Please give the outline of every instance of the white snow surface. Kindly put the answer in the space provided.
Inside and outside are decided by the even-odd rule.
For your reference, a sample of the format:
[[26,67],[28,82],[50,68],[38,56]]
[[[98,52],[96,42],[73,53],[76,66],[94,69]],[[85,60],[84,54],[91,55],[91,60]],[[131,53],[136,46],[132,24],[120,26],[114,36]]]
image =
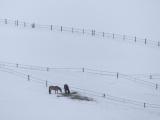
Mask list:
[[[58,67],[89,68],[99,70],[105,70],[114,72],[118,72],[126,74],[144,74],[149,75],[153,73],[159,74],[160,68],[159,60],[160,62],[160,48],[149,47],[144,45],[139,45],[135,43],[129,43],[116,40],[98,38],[91,36],[73,34],[65,32],[64,33],[34,29],[17,28],[12,26],[4,25],[0,25],[0,61],[48,67]],[[0,16],[3,20],[5,18],[16,19],[44,24],[51,24],[68,26],[73,27],[94,29],[101,31],[111,32],[149,38],[157,41],[160,39],[159,34],[160,22],[159,8],[160,2],[157,0],[101,0],[56,0],[0,0]],[[49,95],[44,83],[39,83],[10,74],[1,71],[0,67],[0,120],[48,120],[52,119],[61,120],[80,120],[84,119],[93,120],[160,120],[160,108],[143,108],[143,103],[141,107],[133,106],[117,102],[100,97],[93,96],[82,92],[81,94],[89,97],[93,97],[96,101],[84,101],[74,100],[63,97],[58,97],[55,94]],[[51,71],[47,72],[43,71],[27,70],[11,68],[19,72],[30,74],[39,78],[49,80],[62,87],[66,83],[72,86],[88,90],[95,91],[99,93],[104,93],[123,98],[145,102],[160,105],[160,88],[156,89],[152,87],[128,80],[121,78],[90,74],[85,72],[79,72],[63,70],[57,71]],[[160,84],[159,78],[155,80],[149,79],[144,79],[146,81]]]

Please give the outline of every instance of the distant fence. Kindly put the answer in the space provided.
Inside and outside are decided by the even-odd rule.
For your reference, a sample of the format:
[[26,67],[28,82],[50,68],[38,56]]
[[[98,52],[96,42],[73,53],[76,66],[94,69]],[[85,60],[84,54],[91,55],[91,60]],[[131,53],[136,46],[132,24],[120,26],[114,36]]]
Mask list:
[[160,82],[160,74],[158,73],[151,73],[149,74],[131,74],[131,76],[141,79],[146,79],[159,80]]
[[155,41],[145,38],[140,38],[136,36],[123,35],[119,34],[112,33],[100,32],[99,32],[94,29],[90,30],[92,29],[88,29],[82,28],[84,29],[79,28],[69,27],[53,25],[43,25],[35,23],[36,22],[30,23],[26,22],[17,20],[5,19],[0,19],[0,24],[10,25],[18,27],[28,28],[37,29],[42,29],[52,31],[67,32],[80,34],[93,36],[96,37],[112,39],[125,41],[130,42],[132,42],[142,44],[157,47],[155,46],[160,47],[160,41]]
[[121,78],[134,82],[147,86],[151,87],[157,90],[159,89],[159,85],[160,84],[149,81],[138,78],[131,75],[121,74],[123,73],[118,72],[114,72],[99,70],[91,69],[82,67],[82,68],[66,67],[43,67],[39,66],[27,65],[15,63],[4,62],[0,62],[0,68],[12,68],[23,69],[32,70],[45,71],[49,72],[50,71],[56,71],[54,70],[60,71],[64,70],[76,72],[80,72],[90,74],[104,76],[108,76],[113,77],[117,79]]
[[[95,97],[99,97],[103,98],[107,100],[107,101],[105,102],[110,101],[118,103],[121,103],[125,105],[127,105],[136,106],[141,108],[156,109],[160,109],[160,105],[156,104],[152,104],[147,102],[143,102],[135,100],[134,100],[123,98],[113,96],[107,93],[106,95],[106,93],[102,93],[95,91],[79,88],[71,86],[70,85],[71,89],[74,89],[86,94],[91,95]],[[0,71],[3,72],[15,75],[16,76],[21,77],[29,81],[34,81],[32,82],[40,83],[44,85],[48,88],[49,85],[56,84],[51,81],[43,79],[41,79],[32,75],[23,73],[22,72],[18,72],[12,69],[4,68],[0,68]],[[57,83],[58,85],[60,84],[58,83]]]

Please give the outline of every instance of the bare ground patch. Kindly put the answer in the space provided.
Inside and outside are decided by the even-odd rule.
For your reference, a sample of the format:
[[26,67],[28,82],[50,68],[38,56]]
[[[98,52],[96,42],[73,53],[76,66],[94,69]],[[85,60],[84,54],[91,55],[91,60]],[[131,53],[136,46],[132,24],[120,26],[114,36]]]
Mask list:
[[78,92],[72,92],[69,94],[62,93],[56,96],[59,97],[67,97],[74,100],[87,101],[95,101],[93,98],[79,94]]

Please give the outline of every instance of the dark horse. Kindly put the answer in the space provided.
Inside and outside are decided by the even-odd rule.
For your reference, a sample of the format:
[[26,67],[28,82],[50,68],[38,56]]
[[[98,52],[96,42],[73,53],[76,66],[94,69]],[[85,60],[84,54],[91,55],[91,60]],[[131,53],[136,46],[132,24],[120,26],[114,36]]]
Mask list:
[[65,94],[70,94],[69,86],[66,84],[64,84],[64,88]]
[[55,94],[59,93],[58,92],[58,89],[62,94],[62,89],[58,86],[49,86],[49,94],[51,94],[51,91],[54,90],[55,90]]

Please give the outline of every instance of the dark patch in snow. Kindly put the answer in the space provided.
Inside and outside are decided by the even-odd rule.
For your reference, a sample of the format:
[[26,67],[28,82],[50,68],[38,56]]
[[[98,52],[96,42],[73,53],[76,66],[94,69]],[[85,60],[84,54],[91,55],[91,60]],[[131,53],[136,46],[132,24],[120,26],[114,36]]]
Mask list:
[[72,92],[69,94],[62,93],[56,96],[59,97],[67,97],[71,99],[83,101],[95,101],[93,98],[82,95],[81,95],[77,92]]

